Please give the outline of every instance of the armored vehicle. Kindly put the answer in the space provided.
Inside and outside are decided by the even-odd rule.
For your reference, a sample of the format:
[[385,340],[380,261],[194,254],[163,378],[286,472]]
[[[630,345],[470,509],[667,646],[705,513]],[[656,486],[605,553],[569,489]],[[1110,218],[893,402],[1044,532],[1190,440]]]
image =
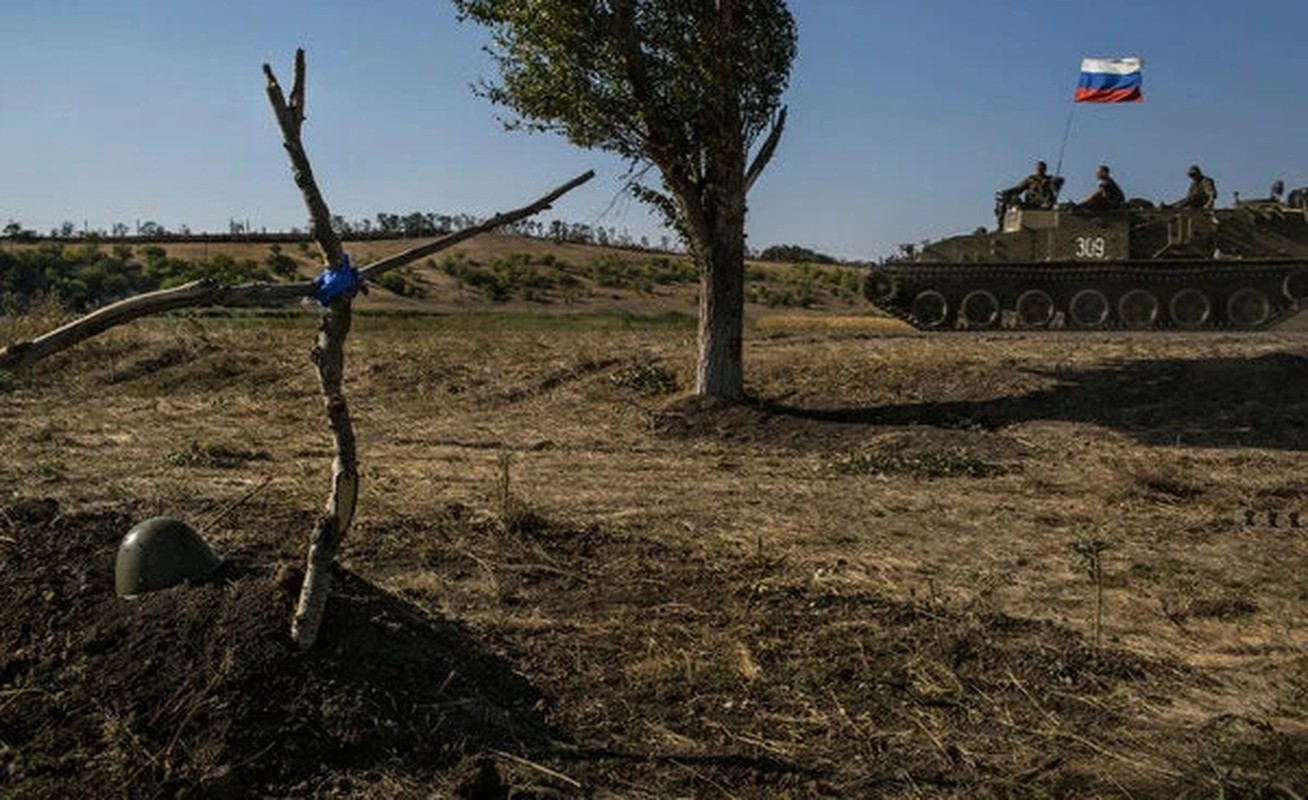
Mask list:
[[871,269],[863,284],[864,295],[873,305],[921,330],[1014,328],[1085,330],[1119,329],[1254,330],[1273,328],[1308,307],[1308,209],[1276,200],[1237,202],[1234,207],[1217,209],[1157,208],[1138,200],[1119,210],[998,208],[999,228],[903,248],[903,253]]

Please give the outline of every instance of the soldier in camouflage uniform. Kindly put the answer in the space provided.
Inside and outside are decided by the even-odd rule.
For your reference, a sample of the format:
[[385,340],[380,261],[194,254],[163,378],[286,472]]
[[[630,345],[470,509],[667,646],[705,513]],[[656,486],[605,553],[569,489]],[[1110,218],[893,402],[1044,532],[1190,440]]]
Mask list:
[[1024,208],[1035,208],[1044,209],[1053,208],[1057,194],[1056,179],[1047,174],[1047,164],[1042,161],[1037,161],[1033,173],[1014,186],[1003,190],[1003,194],[1011,198],[1016,198],[1020,195],[1019,205]]
[[1058,192],[1062,184],[1062,178],[1047,175],[1047,165],[1042,161],[1037,161],[1033,173],[1014,186],[996,192],[995,214],[998,225],[1002,228],[1005,212],[1011,207],[1049,209],[1054,207]]
[[1191,180],[1191,183],[1186,196],[1180,200],[1167,206],[1173,208],[1191,208],[1210,209],[1214,207],[1217,197],[1215,182],[1212,178],[1204,175],[1198,165],[1192,165],[1187,173]]

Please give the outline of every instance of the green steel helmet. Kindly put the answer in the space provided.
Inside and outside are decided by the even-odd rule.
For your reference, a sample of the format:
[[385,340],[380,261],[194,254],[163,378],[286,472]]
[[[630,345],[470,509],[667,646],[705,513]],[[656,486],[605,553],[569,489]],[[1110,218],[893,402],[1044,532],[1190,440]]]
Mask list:
[[116,590],[119,596],[128,597],[155,591],[189,581],[198,581],[212,574],[221,564],[222,560],[193,528],[180,520],[164,517],[156,517],[137,523],[123,539],[118,549],[115,573]]

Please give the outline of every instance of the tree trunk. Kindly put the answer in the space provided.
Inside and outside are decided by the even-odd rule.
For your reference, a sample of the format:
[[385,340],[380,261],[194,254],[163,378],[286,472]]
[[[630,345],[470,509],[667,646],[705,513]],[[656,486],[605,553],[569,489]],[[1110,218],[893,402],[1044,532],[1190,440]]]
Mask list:
[[738,257],[733,264],[729,256],[719,255],[724,248],[717,248],[711,265],[702,266],[698,338],[699,345],[696,394],[736,401],[744,399],[743,370],[743,261]]
[[698,341],[699,345],[696,394],[734,401],[744,400],[743,359],[744,296],[744,210],[743,187],[727,187],[712,215],[711,232],[712,241],[695,246],[701,276],[700,285]]

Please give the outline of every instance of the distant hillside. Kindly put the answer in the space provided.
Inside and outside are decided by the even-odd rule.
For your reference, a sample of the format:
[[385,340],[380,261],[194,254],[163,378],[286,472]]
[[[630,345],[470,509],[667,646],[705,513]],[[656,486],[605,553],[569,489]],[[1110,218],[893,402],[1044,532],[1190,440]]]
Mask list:
[[[517,236],[485,235],[383,276],[370,294],[359,301],[361,309],[450,310],[481,307],[619,311],[656,314],[679,311],[693,314],[697,309],[698,274],[691,260],[683,255],[567,243]],[[309,242],[163,241],[133,245],[109,242],[8,242],[0,242],[0,291],[9,306],[20,307],[36,294],[55,292],[73,309],[91,308],[127,296],[207,277],[228,283],[312,278],[321,268],[316,247]],[[747,302],[755,307],[868,312],[857,296],[861,269],[837,265],[750,262],[747,266]],[[424,239],[346,241],[346,249],[358,266],[418,246]]]

